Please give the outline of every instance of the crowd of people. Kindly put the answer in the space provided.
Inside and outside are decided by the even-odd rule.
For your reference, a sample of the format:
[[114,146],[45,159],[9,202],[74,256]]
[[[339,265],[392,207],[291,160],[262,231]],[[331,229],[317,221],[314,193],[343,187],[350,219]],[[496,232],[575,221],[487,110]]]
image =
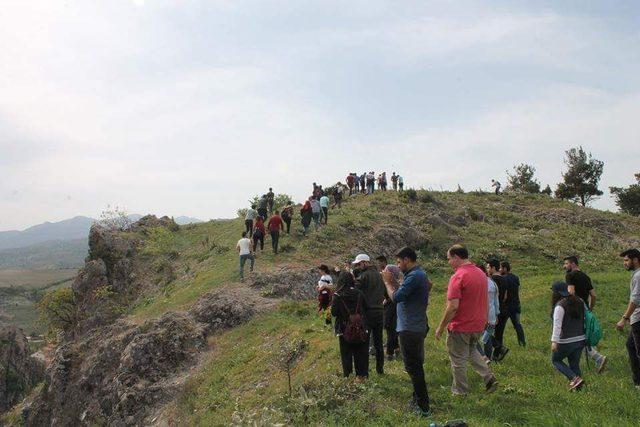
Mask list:
[[[368,254],[358,254],[352,262],[333,268],[323,265],[319,266],[318,309],[327,325],[334,324],[334,331],[338,338],[343,374],[348,377],[355,371],[356,380],[365,380],[369,375],[369,354],[375,356],[376,373],[383,376],[385,361],[402,360],[413,387],[413,396],[409,405],[420,415],[430,416],[430,402],[424,369],[424,344],[429,329],[427,311],[432,284],[426,273],[417,263],[417,253],[411,248],[405,247],[396,254],[395,264],[390,264],[382,254],[373,261]],[[445,334],[452,375],[451,394],[466,395],[470,390],[467,375],[467,364],[482,378],[486,393],[497,390],[498,381],[491,368],[492,363],[503,361],[509,351],[503,342],[507,323],[512,322],[520,347],[527,347],[525,332],[521,322],[520,278],[511,271],[511,264],[505,260],[490,259],[478,264],[471,263],[468,250],[463,245],[454,245],[446,253],[447,259],[454,272],[448,283],[444,312],[434,334],[438,341]],[[603,373],[607,363],[607,356],[600,354],[596,346],[602,334],[594,312],[597,297],[590,277],[583,271],[576,256],[568,256],[562,261],[566,280],[554,282],[551,287],[551,364],[567,378],[569,390],[580,390],[585,384],[580,367],[580,359],[584,350],[593,361],[598,373]],[[237,245],[240,258],[240,277],[244,278],[244,266],[249,259],[252,272],[258,244],[262,250],[267,228],[270,234],[274,253],[278,253],[279,233],[289,233],[294,210],[291,201],[279,211],[274,209],[274,193],[271,188],[247,212],[245,218],[246,229]],[[632,326],[626,343],[635,387],[640,389],[640,250],[630,249],[620,254],[626,269],[632,272],[629,303],[616,328],[622,331],[628,323]],[[312,221],[316,230],[328,221],[330,204],[329,193],[314,183],[312,194],[300,209],[303,236],[307,236]],[[351,195],[360,193],[373,194],[376,181],[378,190],[386,191],[386,172],[376,178],[373,171],[362,175],[352,173],[347,176],[346,186],[339,182],[333,187],[334,207],[339,207],[346,187]],[[393,189],[400,192],[403,188],[402,177],[394,172],[391,178]]]

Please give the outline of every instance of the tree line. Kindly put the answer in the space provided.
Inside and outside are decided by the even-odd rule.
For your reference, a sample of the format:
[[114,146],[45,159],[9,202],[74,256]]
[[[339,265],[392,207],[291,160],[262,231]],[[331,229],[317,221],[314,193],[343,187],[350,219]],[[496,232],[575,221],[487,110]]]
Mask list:
[[[513,167],[512,171],[507,171],[508,178],[507,191],[531,193],[541,193],[549,196],[553,195],[557,198],[574,202],[586,206],[604,193],[598,186],[604,169],[604,162],[593,157],[591,153],[587,153],[581,146],[566,151],[564,161],[566,169],[562,175],[562,182],[557,184],[554,192],[548,184],[543,190],[535,176],[536,168],[530,164],[522,163]],[[634,176],[637,182],[627,187],[610,187],[610,192],[614,196],[616,204],[621,211],[634,215],[640,215],[640,172]]]

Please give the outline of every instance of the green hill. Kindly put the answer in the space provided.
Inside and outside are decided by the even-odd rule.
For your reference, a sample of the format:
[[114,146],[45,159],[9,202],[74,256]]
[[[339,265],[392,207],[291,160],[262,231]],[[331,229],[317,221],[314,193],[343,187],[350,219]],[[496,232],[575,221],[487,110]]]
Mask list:
[[[425,425],[406,410],[412,388],[400,362],[388,362],[382,378],[373,373],[363,385],[342,379],[337,340],[315,312],[311,269],[321,263],[340,265],[360,252],[391,255],[407,243],[419,249],[420,261],[434,282],[428,314],[433,329],[442,314],[447,280],[451,272],[444,256],[447,247],[455,243],[466,243],[475,262],[493,256],[509,260],[521,280],[522,320],[528,339],[527,349],[518,348],[513,330],[509,325],[504,339],[511,351],[503,363],[493,366],[501,387],[491,396],[482,395],[480,380],[469,374],[475,391],[467,398],[452,398],[449,391],[451,378],[445,344],[434,340],[431,332],[427,338],[425,370],[436,422],[462,418],[472,425],[635,425],[640,413],[632,387],[623,336],[612,329],[627,301],[629,275],[620,267],[619,250],[639,244],[640,218],[580,207],[543,196],[441,193],[420,191],[414,194],[408,191],[402,194],[391,192],[348,198],[341,208],[330,211],[329,225],[305,238],[299,231],[299,217],[294,218],[292,235],[281,238],[282,254],[272,255],[267,237],[264,251],[258,254],[255,277],[239,285],[235,245],[244,227],[242,219],[186,225],[171,233],[163,229],[146,233],[137,261],[147,274],[127,301],[126,321],[144,328],[167,312],[189,310],[200,297],[214,289],[237,289],[238,299],[250,292],[280,301],[276,308],[256,315],[249,322],[208,337],[208,352],[183,376],[187,380],[174,397],[153,415],[154,423],[176,425],[270,425],[279,423],[303,425],[388,424]],[[550,365],[549,283],[562,276],[561,259],[568,254],[579,254],[585,271],[591,275],[599,296],[596,311],[606,332],[600,350],[610,358],[608,370],[600,376],[583,364],[587,386],[582,393],[568,393],[565,380]],[[286,374],[274,364],[283,343],[303,339],[307,346],[293,372],[293,395],[288,397]]]

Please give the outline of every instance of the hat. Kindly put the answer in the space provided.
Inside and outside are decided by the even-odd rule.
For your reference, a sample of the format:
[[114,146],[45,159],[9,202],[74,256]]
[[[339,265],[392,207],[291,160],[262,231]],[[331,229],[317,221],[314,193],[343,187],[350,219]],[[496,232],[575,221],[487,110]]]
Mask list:
[[370,261],[370,257],[366,254],[358,254],[355,259],[352,263],[354,265],[359,263],[363,261],[369,262]]
[[551,290],[558,293],[563,297],[566,297],[570,295],[568,291],[568,289],[566,283],[562,281],[557,281],[552,284]]

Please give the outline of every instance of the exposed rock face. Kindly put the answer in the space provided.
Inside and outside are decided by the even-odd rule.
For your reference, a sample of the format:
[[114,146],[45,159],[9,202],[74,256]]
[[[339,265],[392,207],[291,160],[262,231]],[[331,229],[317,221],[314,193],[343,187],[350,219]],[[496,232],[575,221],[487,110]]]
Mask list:
[[263,295],[270,297],[284,298],[296,300],[306,300],[314,298],[316,294],[316,288],[318,277],[317,269],[294,269],[287,267],[283,267],[273,273],[256,273],[250,286],[260,289]]
[[158,227],[165,227],[172,231],[177,231],[179,228],[179,226],[172,218],[165,216],[158,218],[154,215],[146,215],[138,220],[138,221],[131,226],[131,231],[139,231],[145,228]]
[[59,347],[47,371],[44,388],[26,414],[25,424],[32,426],[50,426],[105,425],[115,426],[148,425],[146,418],[156,406],[166,402],[174,396],[181,384],[179,372],[195,363],[199,354],[207,347],[206,339],[209,334],[244,323],[255,313],[265,307],[272,305],[270,301],[250,293],[239,299],[235,290],[224,289],[204,295],[189,312],[170,312],[157,319],[138,326],[119,321],[79,340]]
[[44,365],[39,361],[31,357],[27,338],[22,331],[14,326],[0,326],[0,413],[4,412],[23,399],[33,387],[43,380],[44,376]]

